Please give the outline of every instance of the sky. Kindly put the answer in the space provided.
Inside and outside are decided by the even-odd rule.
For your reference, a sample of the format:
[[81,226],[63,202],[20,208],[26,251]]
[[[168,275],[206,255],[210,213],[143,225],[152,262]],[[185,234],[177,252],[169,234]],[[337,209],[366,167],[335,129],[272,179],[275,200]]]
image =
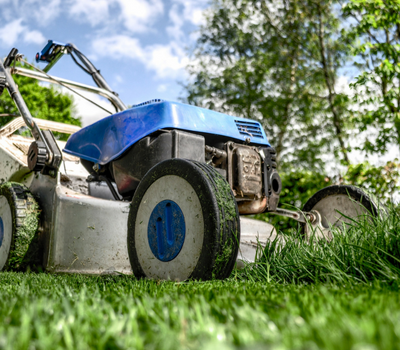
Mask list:
[[[188,79],[185,68],[189,61],[190,50],[196,40],[199,27],[203,22],[202,12],[207,6],[207,0],[28,0],[0,0],[0,54],[5,57],[14,46],[24,55],[26,60],[32,63],[37,52],[41,51],[49,39],[74,44],[87,56],[100,71],[111,87],[128,106],[156,98],[168,100],[176,100],[185,95],[182,86]],[[77,67],[69,56],[65,56],[49,71],[52,75],[89,84],[94,84],[90,76]],[[75,97],[78,113],[82,118],[83,124],[88,125],[108,114],[80,98]],[[95,96],[96,102],[106,103]],[[39,66],[43,68],[45,64],[40,62]]]

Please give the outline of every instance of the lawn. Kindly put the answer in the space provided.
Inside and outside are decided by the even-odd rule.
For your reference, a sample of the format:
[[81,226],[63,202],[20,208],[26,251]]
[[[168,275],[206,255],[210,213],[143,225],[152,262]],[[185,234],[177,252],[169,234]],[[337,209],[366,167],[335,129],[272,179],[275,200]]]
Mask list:
[[400,223],[399,215],[394,210],[386,218],[355,223],[342,235],[336,235],[332,241],[307,243],[296,235],[286,236],[286,246],[271,242],[262,261],[241,271],[234,271],[229,279],[222,281],[161,282],[135,279],[128,276],[93,276],[6,272],[0,273],[0,349],[248,349],[400,349]]
[[389,349],[400,348],[400,297],[398,284],[387,285],[382,283],[342,285],[313,284],[309,285],[268,283],[237,280],[234,276],[225,281],[175,283],[171,282],[137,281],[127,276],[97,277],[38,274],[2,273],[0,285],[0,349],[86,349],[90,347],[98,349],[229,349],[233,348],[248,349]]

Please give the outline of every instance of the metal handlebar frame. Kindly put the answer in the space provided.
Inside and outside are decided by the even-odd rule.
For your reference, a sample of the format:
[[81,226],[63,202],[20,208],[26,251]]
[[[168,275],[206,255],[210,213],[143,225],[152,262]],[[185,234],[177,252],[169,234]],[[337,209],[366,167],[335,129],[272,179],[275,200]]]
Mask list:
[[25,123],[31,131],[33,136],[36,141],[41,141],[46,145],[46,150],[50,153],[50,149],[46,141],[43,136],[42,132],[35,122],[27,106],[12,77],[11,72],[11,67],[5,67],[3,63],[0,59],[0,74],[1,80],[4,80],[4,86],[8,91],[10,96],[14,101],[20,113],[23,118]]
[[[117,110],[122,111],[127,109],[126,105],[122,101],[118,96],[118,94],[113,91],[99,71],[85,55],[77,49],[76,45],[69,43],[63,43],[50,40],[41,52],[36,54],[36,62],[42,61],[43,62],[49,62],[43,71],[47,73],[64,54],[70,54],[76,64],[88,74],[91,75],[94,81],[99,88],[107,91],[108,93],[113,95],[113,98],[107,97]],[[78,62],[74,55],[75,54],[81,63]]]
[[[17,107],[26,125],[31,131],[36,142],[39,142],[46,154],[45,159],[45,165],[53,169],[57,169],[61,163],[62,157],[61,153],[55,141],[53,134],[47,130],[42,131],[34,120],[12,76],[13,73],[33,78],[39,80],[60,84],[69,88],[73,87],[90,92],[95,93],[107,98],[115,107],[117,111],[123,111],[128,109],[115,92],[113,92],[105,80],[87,57],[80,52],[73,44],[64,44],[50,40],[42,51],[36,55],[36,61],[44,61],[48,63],[43,72],[37,72],[15,66],[15,62],[22,58],[17,49],[13,48],[3,63],[0,59],[0,95],[6,87]],[[70,54],[76,64],[82,68],[87,73],[91,75],[98,87],[94,87],[60,78],[52,77],[46,73],[64,54]],[[82,64],[78,62],[73,53],[78,57]],[[13,68],[11,66],[14,61]]]
[[118,111],[123,111],[128,108],[123,104],[121,106],[120,99],[116,95],[109,91],[102,88],[92,86],[57,77],[27,69],[19,67],[14,67],[16,68],[12,68],[12,73],[32,78],[46,82],[54,83],[58,82],[65,86],[97,94],[106,98],[115,106],[116,106]]

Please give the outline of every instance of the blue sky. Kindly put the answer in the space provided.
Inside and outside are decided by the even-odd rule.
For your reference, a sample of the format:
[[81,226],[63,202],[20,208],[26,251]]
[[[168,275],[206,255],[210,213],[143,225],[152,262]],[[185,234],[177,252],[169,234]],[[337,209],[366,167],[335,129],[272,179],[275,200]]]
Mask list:
[[[203,22],[202,10],[207,6],[207,0],[28,0],[0,0],[0,52],[4,57],[14,47],[18,48],[28,61],[33,62],[35,54],[42,49],[49,39],[74,43],[82,52],[87,55],[126,104],[133,104],[156,98],[175,100],[184,94],[178,82],[186,82],[188,77],[185,72],[185,67],[189,61],[189,51],[197,36],[197,30]],[[64,56],[50,72],[54,75],[85,83],[92,84],[92,79],[77,67],[69,56]],[[90,105],[79,98],[75,98],[79,113],[85,125],[105,116],[102,111]]]

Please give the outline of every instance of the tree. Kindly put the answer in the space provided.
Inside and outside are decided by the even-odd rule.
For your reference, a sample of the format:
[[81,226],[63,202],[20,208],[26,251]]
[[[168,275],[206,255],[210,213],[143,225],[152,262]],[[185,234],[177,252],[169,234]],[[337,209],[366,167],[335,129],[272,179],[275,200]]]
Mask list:
[[320,156],[325,153],[333,153],[348,163],[348,147],[346,140],[347,96],[337,93],[335,89],[337,72],[346,60],[345,45],[334,39],[339,35],[340,24],[334,12],[334,1],[300,0],[291,1],[227,0],[214,0],[196,46],[194,63],[188,68],[194,82],[185,87],[188,93],[187,102],[208,108],[262,121],[272,145],[277,149],[279,159],[285,161],[286,165],[323,170],[324,163]]
[[[38,118],[75,125],[81,126],[81,119],[75,116],[75,114],[72,95],[63,94],[57,89],[52,86],[49,87],[40,85],[36,79],[14,75],[13,77],[29,110],[34,118]],[[0,114],[6,115],[0,119],[0,126],[3,126],[14,118],[19,115],[18,109],[6,90],[0,97]],[[57,135],[57,137],[61,139],[66,139],[67,135]]]
[[356,121],[362,131],[371,130],[376,131],[377,135],[373,140],[367,139],[364,146],[364,151],[383,153],[387,151],[389,144],[397,144],[400,148],[400,15],[400,0],[350,0],[344,8],[344,15],[353,22],[347,34],[353,39],[359,38],[358,44],[354,48],[353,53],[356,55],[361,72],[352,85],[356,93],[355,101],[360,107],[357,116]]
[[387,203],[393,200],[394,195],[400,191],[400,164],[396,158],[392,161],[388,161],[385,165],[373,167],[369,162],[366,161],[359,164],[353,164],[349,166],[347,172],[344,176],[344,182],[349,183],[367,190],[370,193],[374,195],[383,203]]

